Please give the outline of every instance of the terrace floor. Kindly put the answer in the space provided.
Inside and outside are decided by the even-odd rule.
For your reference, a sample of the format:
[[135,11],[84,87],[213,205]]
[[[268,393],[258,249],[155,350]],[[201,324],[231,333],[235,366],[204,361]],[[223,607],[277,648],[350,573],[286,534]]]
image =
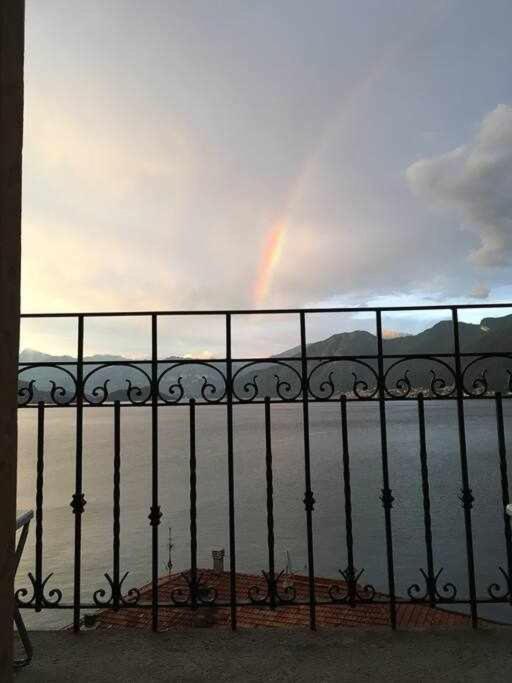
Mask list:
[[35,650],[33,663],[15,674],[15,683],[67,681],[86,682],[219,681],[353,681],[451,681],[512,681],[512,627],[485,625],[474,631],[467,627],[432,627],[427,630],[403,630],[394,633],[387,628],[359,629],[322,629],[315,633],[305,629],[242,629],[235,633],[227,629],[192,628],[168,631],[156,634],[140,629],[98,629],[74,634],[68,631],[30,633]]

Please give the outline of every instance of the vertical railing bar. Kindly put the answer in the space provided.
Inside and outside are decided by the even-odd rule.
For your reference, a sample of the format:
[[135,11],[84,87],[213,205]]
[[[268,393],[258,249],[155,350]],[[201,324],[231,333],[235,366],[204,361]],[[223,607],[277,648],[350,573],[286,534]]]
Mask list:
[[496,392],[495,396],[498,442],[498,447],[502,496],[504,527],[504,531],[506,548],[508,576],[508,592],[510,604],[512,605],[512,542],[511,521],[506,509],[510,501],[508,476],[506,442],[505,437],[502,398],[501,392]]
[[393,545],[391,511],[394,498],[390,487],[387,440],[386,406],[383,343],[381,311],[376,310],[376,323],[378,354],[379,406],[381,441],[382,469],[383,477],[382,501],[384,509],[387,557],[388,579],[390,601],[389,605],[391,626],[396,629],[396,601],[394,568]]
[[470,485],[468,468],[464,408],[464,389],[462,377],[458,315],[457,307],[452,307],[452,323],[454,339],[454,353],[457,397],[456,395],[458,423],[460,460],[461,468],[462,490],[461,500],[463,505],[464,513],[467,559],[471,615],[473,628],[477,627],[478,620],[473,541],[471,510],[474,499]]
[[191,567],[190,585],[191,603],[193,608],[197,607],[197,593],[198,589],[197,572],[197,486],[196,463],[196,428],[195,419],[196,415],[195,398],[190,399],[190,500],[190,545]]
[[302,384],[303,426],[304,448],[305,492],[304,502],[306,513],[307,535],[308,569],[309,597],[310,625],[311,630],[316,630],[316,602],[314,557],[313,534],[312,514],[315,502],[311,486],[310,442],[309,423],[308,369],[307,362],[307,352],[306,331],[305,314],[301,310],[300,318],[301,362]]
[[273,502],[273,479],[272,448],[271,425],[271,406],[270,399],[267,395],[265,398],[265,429],[266,451],[266,491],[267,513],[267,534],[268,556],[268,564],[269,570],[268,581],[270,604],[271,608],[275,610],[276,604],[276,588],[277,590],[275,575],[275,548],[274,525]]
[[120,401],[115,401],[114,406],[114,463],[113,486],[113,579],[114,589],[113,593],[114,603],[114,609],[119,609],[121,595],[120,580],[120,477],[121,455],[121,410]]
[[347,574],[346,572],[349,599],[349,603],[352,607],[355,606],[356,595],[355,574],[353,547],[353,534],[352,511],[351,489],[350,466],[349,444],[347,414],[347,403],[346,396],[342,395],[340,401],[341,415],[342,443],[343,476],[344,488],[345,510],[346,544],[347,546]]
[[71,504],[75,517],[74,577],[73,615],[73,628],[76,633],[80,630],[81,575],[81,562],[82,518],[85,502],[82,489],[83,483],[83,406],[83,364],[84,342],[84,316],[79,314],[78,319],[77,360],[77,371],[76,418],[76,448],[75,493]]
[[234,481],[234,457],[233,434],[233,413],[232,358],[231,315],[227,312],[226,317],[226,387],[227,413],[227,435],[228,457],[228,484],[229,528],[230,564],[230,596],[231,618],[231,628],[235,631],[237,627],[236,590],[236,549],[235,526]]
[[44,421],[45,417],[44,412],[45,406],[43,401],[38,401],[38,408],[37,454],[36,497],[36,518],[35,541],[35,567],[36,581],[35,606],[36,612],[40,612],[42,608],[43,598],[42,592],[43,574],[43,500],[44,474],[44,431],[45,425]]
[[152,630],[157,632],[159,623],[159,588],[158,584],[159,538],[159,527],[161,516],[158,492],[158,469],[159,465],[158,458],[158,342],[158,323],[157,314],[152,313],[151,318],[151,348],[152,390],[151,394],[152,400],[151,404],[152,424],[152,501],[150,519],[152,530]]
[[418,421],[419,425],[420,457],[422,488],[424,519],[425,540],[427,559],[427,572],[428,576],[427,589],[431,606],[434,607],[436,603],[434,565],[431,520],[431,509],[428,466],[427,457],[424,402],[424,397],[421,393],[418,397]]

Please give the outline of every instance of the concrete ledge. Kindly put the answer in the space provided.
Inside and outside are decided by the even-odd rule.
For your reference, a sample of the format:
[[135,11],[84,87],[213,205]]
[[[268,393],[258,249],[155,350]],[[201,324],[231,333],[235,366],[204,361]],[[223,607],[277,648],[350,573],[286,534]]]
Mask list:
[[392,632],[385,627],[369,630],[347,629],[325,630],[314,633],[306,630],[262,629],[240,631],[236,633],[219,629],[191,629],[155,634],[137,629],[95,630],[74,635],[70,632],[33,632],[34,659],[31,665],[16,674],[15,682],[92,681],[124,682],[181,681],[373,681],[510,681],[512,677],[512,628],[492,626],[475,631],[465,628],[436,629]]

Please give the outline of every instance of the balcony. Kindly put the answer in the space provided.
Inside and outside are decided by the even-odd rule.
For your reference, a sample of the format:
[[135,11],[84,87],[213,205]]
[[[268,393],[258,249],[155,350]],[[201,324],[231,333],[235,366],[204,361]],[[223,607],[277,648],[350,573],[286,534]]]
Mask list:
[[[106,677],[112,644],[127,653],[140,646],[158,654],[154,680],[171,665],[178,646],[188,667],[227,667],[257,667],[260,672],[277,660],[291,672],[308,671],[318,656],[326,677],[347,667],[347,675],[372,657],[383,658],[383,642],[400,648],[400,662],[387,660],[399,680],[437,647],[439,672],[453,671],[452,652],[468,663],[477,651],[486,663],[491,635],[495,653],[511,636],[492,622],[510,623],[512,598],[512,535],[505,507],[510,502],[508,477],[512,387],[512,340],[508,315],[498,315],[479,325],[462,321],[473,307],[429,308],[443,319],[417,336],[387,338],[382,318],[413,309],[348,309],[80,314],[23,317],[50,325],[59,318],[75,325],[76,354],[67,357],[22,354],[19,370],[20,456],[19,506],[35,510],[34,532],[17,576],[16,601],[33,633],[38,654],[27,678],[45,666],[63,669],[93,656]],[[113,326],[127,317],[148,324],[149,355],[144,358],[86,356],[87,332],[94,320],[107,318]],[[206,328],[222,324],[224,352],[213,358],[176,357],[164,352],[159,333],[167,322],[198,316]],[[233,329],[251,316],[272,322],[283,316],[297,324],[298,344],[285,354],[236,355]],[[359,313],[374,320],[374,333],[350,331],[315,341],[309,332],[320,318]],[[209,567],[211,548],[226,549],[227,567]],[[397,638],[364,630],[380,625],[412,632]],[[245,631],[265,625],[282,627],[278,645],[271,634]],[[199,663],[191,651],[204,641],[204,647],[219,650]],[[345,644],[352,652],[349,660],[327,653]],[[287,632],[294,626],[325,632],[321,640],[303,631]],[[171,631],[152,638],[140,630]],[[65,645],[70,656],[61,661],[56,653]],[[40,633],[41,628],[68,629],[61,633]],[[220,626],[207,634],[194,626]],[[127,665],[119,655],[116,676]],[[237,653],[222,660],[222,648]]]

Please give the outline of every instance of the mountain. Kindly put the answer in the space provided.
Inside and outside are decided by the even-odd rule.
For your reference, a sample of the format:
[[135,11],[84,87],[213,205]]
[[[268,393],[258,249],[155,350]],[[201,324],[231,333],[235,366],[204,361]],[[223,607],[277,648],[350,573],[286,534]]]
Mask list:
[[[376,385],[377,360],[363,358],[377,354],[377,336],[363,330],[336,334],[324,340],[307,344],[307,357],[316,359],[307,361],[311,392],[321,398],[352,391],[364,395],[371,394]],[[477,393],[485,389],[508,391],[512,359],[500,358],[477,360],[481,353],[512,353],[512,315],[495,318],[484,318],[479,325],[459,322],[459,340],[461,354],[472,354],[462,358],[465,388],[470,393]],[[448,393],[454,384],[453,358],[445,358],[441,356],[438,360],[426,359],[403,360],[399,359],[385,359],[386,387],[393,394],[398,396],[410,389],[425,389],[431,392]],[[386,356],[453,354],[454,346],[452,321],[441,321],[433,326],[417,334],[383,339],[383,351]],[[257,381],[261,395],[275,395],[277,391],[276,373],[279,367],[276,363],[259,374]],[[292,385],[291,396],[298,386],[301,364],[297,361],[288,361],[289,371],[282,364],[278,373],[281,380]],[[288,357],[300,355],[300,347],[296,347],[274,357],[276,361]],[[344,360],[328,360],[334,356],[357,357],[359,362],[349,358]]]
[[[361,330],[335,334],[321,341],[309,343],[307,349],[310,390],[321,399],[352,391],[362,396],[372,394],[376,386],[377,360],[363,357],[377,355],[377,337],[369,332]],[[480,324],[459,323],[460,352],[472,355],[462,358],[466,391],[477,393],[485,389],[508,391],[512,360],[501,357],[477,361],[479,354],[492,353],[512,353],[512,315],[493,318],[484,318]],[[108,400],[126,400],[143,401],[149,394],[150,362],[136,363],[122,356],[94,355],[85,358],[84,374],[86,397],[91,402],[101,402],[108,394]],[[242,363],[233,364],[234,391],[237,398],[249,400],[256,395],[286,398],[294,398],[300,394],[300,347],[296,347],[245,368]],[[224,392],[225,363],[214,361],[194,361],[171,355],[158,363],[161,397],[169,401],[191,398],[217,400]],[[54,356],[26,348],[20,354],[20,363],[39,364],[34,367],[29,366],[20,374],[20,390],[27,392],[30,380],[35,380],[30,400],[67,400],[71,399],[74,383],[71,376],[76,373],[76,359],[70,356]],[[411,389],[423,388],[431,392],[448,393],[453,387],[453,359],[441,356],[436,359],[405,360],[398,358],[385,360],[386,386],[391,393],[398,396]],[[384,354],[395,356],[453,354],[453,331],[451,321],[442,321],[419,333],[382,339]],[[43,364],[65,364],[58,370]],[[347,358],[334,360],[340,356]]]

